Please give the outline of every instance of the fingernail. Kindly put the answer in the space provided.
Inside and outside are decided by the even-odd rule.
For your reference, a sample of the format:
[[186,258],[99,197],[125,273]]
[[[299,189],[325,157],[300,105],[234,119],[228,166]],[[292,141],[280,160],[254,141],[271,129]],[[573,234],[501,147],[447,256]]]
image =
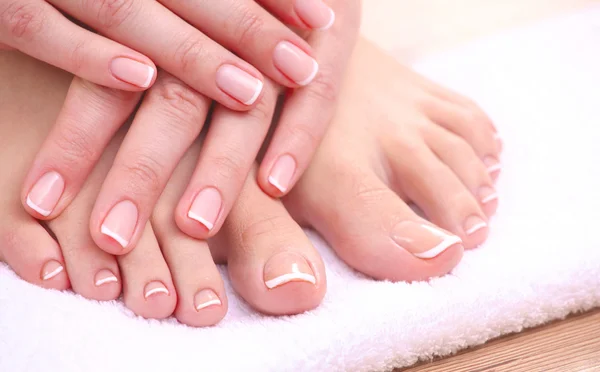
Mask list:
[[483,160],[484,163],[487,168],[488,173],[493,176],[497,176],[500,171],[502,167],[501,164],[498,159],[492,156],[486,156]]
[[64,268],[59,262],[54,260],[49,260],[43,267],[41,272],[41,276],[42,280],[46,281],[51,279],[55,277],[59,274],[64,270]]
[[478,193],[478,197],[481,203],[482,204],[486,204],[494,201],[498,199],[498,195],[495,189],[491,187],[487,186],[484,186],[479,189]]
[[144,296],[147,300],[150,296],[161,294],[164,294],[169,295],[169,291],[168,290],[164,284],[158,281],[154,281],[149,283],[148,283],[145,288]]
[[136,227],[138,215],[137,208],[133,202],[126,200],[115,205],[110,211],[106,217],[101,227],[101,233],[110,237],[120,244],[123,248],[127,247]]
[[269,183],[275,187],[284,194],[287,191],[290,185],[294,175],[296,168],[296,163],[293,157],[289,155],[283,155],[278,159],[272,167],[270,175],[268,179]]
[[155,73],[155,68],[148,65],[129,58],[120,57],[112,60],[110,66],[110,70],[114,77],[124,82],[143,88],[148,88],[153,80]]
[[473,215],[467,218],[464,224],[464,228],[466,236],[467,235],[471,235],[483,229],[487,228],[487,224],[483,219],[478,216]]
[[209,231],[212,230],[217,219],[221,208],[221,197],[219,191],[216,189],[211,187],[202,190],[195,198],[188,213],[188,217],[199,222],[206,227]]
[[293,281],[302,282],[306,282],[316,284],[316,279],[312,270],[306,259],[299,254],[291,252],[283,252],[277,254],[269,259],[265,265],[264,270],[264,280],[267,288],[272,289]]
[[423,258],[427,259],[435,257],[454,245],[462,244],[462,240],[458,237],[433,226],[422,223],[411,221],[403,221],[396,225],[392,232],[391,237],[394,242],[418,258]]
[[216,83],[218,87],[226,93],[242,103],[246,105],[252,105],[258,98],[263,88],[263,82],[259,79],[239,68],[233,65],[225,64],[218,69],[216,75]]
[[27,205],[41,215],[46,217],[50,215],[58,202],[63,193],[65,184],[63,178],[59,173],[52,171],[43,175],[32,188],[27,197]]
[[217,294],[213,290],[207,289],[203,289],[197,293],[194,297],[194,305],[196,310],[199,311],[210,306],[214,306],[222,304]]
[[319,66],[317,62],[305,52],[290,42],[282,41],[275,48],[273,59],[276,66],[282,73],[297,84],[303,86],[308,85],[314,78],[318,72]]
[[299,17],[308,25],[312,28],[320,30],[327,30],[332,26],[335,20],[335,14],[333,10],[321,0],[297,0],[295,4],[295,9]]
[[95,278],[95,285],[97,286],[101,286],[108,283],[114,283],[118,282],[118,279],[110,270],[104,269],[101,270],[96,273]]

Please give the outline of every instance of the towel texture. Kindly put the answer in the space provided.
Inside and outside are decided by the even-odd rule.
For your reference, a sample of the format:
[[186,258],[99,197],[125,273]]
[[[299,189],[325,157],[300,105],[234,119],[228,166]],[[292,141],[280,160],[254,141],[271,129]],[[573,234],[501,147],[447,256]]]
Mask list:
[[370,280],[347,268],[317,236],[310,235],[327,263],[328,293],[319,309],[299,316],[278,318],[259,315],[234,296],[229,286],[230,310],[222,324],[208,329],[191,329],[172,321],[150,321],[135,317],[118,302],[96,303],[73,294],[42,290],[19,280],[7,267],[0,264],[0,372],[51,371],[289,371],[374,371],[406,366],[434,355],[445,355],[492,338],[600,305],[600,240],[598,232],[600,221],[600,135],[598,93],[600,82],[600,7],[492,37],[420,63],[417,68],[427,75],[475,98],[494,118],[505,142],[504,166],[499,185],[501,204],[487,244],[468,253],[451,275],[424,283],[389,283]]

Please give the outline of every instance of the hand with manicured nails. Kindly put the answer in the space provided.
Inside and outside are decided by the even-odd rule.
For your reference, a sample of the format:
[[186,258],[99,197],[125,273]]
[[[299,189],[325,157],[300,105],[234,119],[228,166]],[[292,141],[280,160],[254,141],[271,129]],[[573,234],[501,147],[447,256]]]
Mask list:
[[[51,4],[115,40],[146,54],[161,68],[151,78],[156,81],[146,94],[99,194],[90,222],[91,235],[98,246],[112,254],[125,254],[133,248],[172,172],[189,146],[199,134],[211,107],[211,98],[218,101],[196,171],[174,216],[182,230],[192,236],[203,239],[214,235],[219,229],[238,195],[269,128],[280,87],[296,88],[314,79],[311,85],[288,92],[279,124],[260,168],[259,181],[266,193],[279,198],[289,191],[307,166],[333,115],[338,88],[357,36],[360,14],[360,1],[329,0],[327,5],[321,0],[260,0],[263,6],[289,24],[313,30],[306,41],[293,33],[252,0],[212,0],[144,2],[140,0],[117,1],[51,0]],[[24,183],[22,201],[29,213],[40,219],[54,219],[73,200],[112,136],[138,105],[142,89],[114,90],[81,73],[73,82],[55,126],[39,152]],[[251,62],[270,78],[265,77],[224,48]],[[86,44],[76,43],[80,67]],[[40,52],[32,47],[41,58],[68,69]],[[0,33],[0,41],[14,47],[14,43]],[[106,46],[89,50],[106,53]],[[114,42],[91,33],[102,42]],[[104,58],[110,68],[114,60]],[[37,41],[35,37],[27,37],[32,44]],[[316,60],[322,65],[318,75]],[[109,68],[106,77],[114,78]]]

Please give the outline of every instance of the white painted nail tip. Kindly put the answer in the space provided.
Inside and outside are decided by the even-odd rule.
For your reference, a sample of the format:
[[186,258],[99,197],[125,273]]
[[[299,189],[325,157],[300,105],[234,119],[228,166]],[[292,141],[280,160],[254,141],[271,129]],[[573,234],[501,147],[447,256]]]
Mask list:
[[101,233],[110,237],[119,243],[123,248],[127,247],[128,243],[129,242],[102,224],[101,229]]
[[63,266],[59,266],[59,267],[52,271],[52,272],[46,274],[41,278],[45,281],[53,278],[59,274],[64,270],[64,268]]
[[267,288],[272,289],[293,281],[302,281],[311,283],[316,285],[316,279],[313,275],[302,273],[292,273],[288,274],[285,274],[265,282]]
[[147,79],[142,86],[142,88],[148,88],[150,85],[154,77],[155,73],[155,69],[149,66],[147,66],[148,70],[148,75]]
[[334,24],[336,16],[335,17],[335,12],[331,9],[329,9],[330,13],[331,14],[329,23],[327,25],[320,28],[317,28],[317,30],[324,31],[328,30]]
[[319,66],[317,62],[313,59],[313,70],[310,76],[304,80],[299,82],[296,83],[301,86],[305,86],[312,82],[319,70]]
[[146,292],[144,296],[146,299],[151,296],[157,293],[163,293],[169,295],[169,291],[165,288],[164,288],[158,287],[160,288],[154,288]]
[[279,184],[275,178],[271,176],[269,176],[268,180],[270,184],[274,186],[276,188],[283,193],[287,191],[287,188],[286,188]]
[[481,200],[481,203],[484,204],[488,203],[494,200],[497,200],[499,196],[498,195],[497,193],[494,193],[487,196]]
[[105,278],[97,280],[95,283],[96,286],[101,286],[107,283],[114,282],[118,282],[118,281],[117,277],[114,276],[110,276]]
[[214,224],[202,217],[196,214],[191,211],[188,212],[188,217],[200,223],[206,227],[209,231],[213,229],[214,225]]
[[37,212],[41,215],[45,217],[49,216],[50,215],[52,211],[50,211],[40,208],[39,206],[32,202],[32,201],[29,196],[28,196],[26,200],[27,205],[31,208]]
[[220,300],[218,299],[214,299],[197,305],[196,308],[197,311],[199,311],[207,307],[215,305],[220,305],[222,304]]
[[502,167],[500,163],[493,165],[487,168],[488,173],[492,173],[501,170]]
[[482,222],[473,226],[469,229],[466,232],[467,235],[470,235],[482,229],[487,227],[487,224],[483,222]]
[[263,89],[264,85],[262,81],[258,80],[258,84],[256,88],[255,92],[252,98],[244,102],[245,105],[250,105],[254,104],[257,99],[261,93]]
[[446,239],[439,244],[433,248],[427,251],[419,253],[413,253],[413,255],[419,258],[429,259],[437,256],[452,246],[456,244],[462,243],[462,241],[459,237],[455,236],[450,236],[446,235],[448,239]]

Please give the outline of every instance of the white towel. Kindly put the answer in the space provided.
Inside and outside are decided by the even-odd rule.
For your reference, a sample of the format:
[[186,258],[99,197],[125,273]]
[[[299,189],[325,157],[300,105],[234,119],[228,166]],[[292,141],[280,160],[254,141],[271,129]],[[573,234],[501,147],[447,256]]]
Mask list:
[[9,269],[0,265],[0,372],[60,371],[158,371],[371,371],[406,366],[434,355],[445,355],[484,341],[600,305],[600,144],[599,97],[600,77],[600,7],[489,38],[417,65],[424,73],[477,99],[498,124],[505,143],[504,166],[499,185],[501,204],[487,244],[468,253],[451,275],[421,283],[389,283],[370,280],[349,270],[317,237],[312,236],[327,265],[328,292],[320,308],[299,316],[277,318],[259,315],[239,300],[228,286],[230,312],[221,324],[213,328],[197,329],[185,327],[172,320],[158,322],[134,317],[120,302],[96,303],[72,294],[39,289],[18,279]]

